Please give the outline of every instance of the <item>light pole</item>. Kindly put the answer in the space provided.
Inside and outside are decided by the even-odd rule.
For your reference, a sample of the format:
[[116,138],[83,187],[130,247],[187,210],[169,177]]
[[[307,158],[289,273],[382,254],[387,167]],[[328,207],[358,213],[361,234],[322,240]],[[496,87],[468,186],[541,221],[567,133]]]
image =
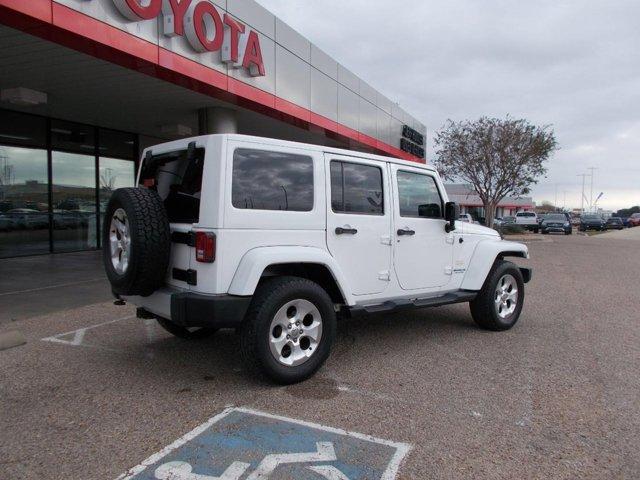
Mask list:
[[589,207],[592,214],[593,212],[593,190],[594,174],[593,172],[598,169],[594,167],[590,167],[587,169],[591,171],[590,177],[591,176],[590,196]]
[[589,174],[580,174],[576,176],[582,177],[582,185],[581,204],[581,213],[583,216],[584,212],[584,207],[585,193],[584,195],[585,187],[585,177],[589,176],[587,175]]

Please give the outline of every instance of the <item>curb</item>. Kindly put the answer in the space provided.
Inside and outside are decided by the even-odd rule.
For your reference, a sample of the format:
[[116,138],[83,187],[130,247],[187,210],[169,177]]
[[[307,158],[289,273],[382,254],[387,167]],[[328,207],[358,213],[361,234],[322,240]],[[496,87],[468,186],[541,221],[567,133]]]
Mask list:
[[9,332],[0,333],[0,351],[23,345],[26,343],[26,339],[23,334],[19,331],[7,331]]

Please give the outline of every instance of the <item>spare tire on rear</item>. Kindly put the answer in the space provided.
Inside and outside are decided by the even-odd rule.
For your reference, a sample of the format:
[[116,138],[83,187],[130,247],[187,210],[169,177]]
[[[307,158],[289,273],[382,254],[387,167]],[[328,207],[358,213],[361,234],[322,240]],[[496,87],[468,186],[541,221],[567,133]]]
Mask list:
[[171,239],[169,221],[162,200],[155,191],[141,188],[120,188],[114,192],[109,202],[103,222],[103,261],[107,276],[114,292],[119,295],[135,295],[148,296],[163,285],[169,262]]

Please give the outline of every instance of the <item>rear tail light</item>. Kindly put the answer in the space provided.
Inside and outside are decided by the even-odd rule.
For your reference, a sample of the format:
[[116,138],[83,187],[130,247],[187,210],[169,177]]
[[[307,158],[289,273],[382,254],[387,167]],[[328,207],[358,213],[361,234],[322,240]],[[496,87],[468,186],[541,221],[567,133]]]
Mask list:
[[214,233],[208,232],[196,232],[195,235],[196,261],[206,263],[213,263],[215,259],[216,247],[216,237]]

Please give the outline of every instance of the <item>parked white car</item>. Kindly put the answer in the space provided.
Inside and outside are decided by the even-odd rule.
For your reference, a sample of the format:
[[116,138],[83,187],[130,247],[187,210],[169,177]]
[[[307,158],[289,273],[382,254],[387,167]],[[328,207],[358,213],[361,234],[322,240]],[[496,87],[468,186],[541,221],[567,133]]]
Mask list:
[[459,220],[463,222],[472,223],[476,223],[473,219],[472,215],[468,213],[464,214],[460,214],[459,216]]
[[171,333],[188,338],[206,336],[221,328],[236,328],[240,336],[240,354],[246,365],[280,383],[298,382],[312,375],[327,359],[336,333],[336,320],[341,317],[470,301],[472,317],[483,329],[507,330],[519,319],[524,299],[524,285],[531,277],[531,270],[506,261],[505,257],[529,258],[526,245],[503,241],[495,230],[459,222],[456,204],[449,202],[443,184],[434,167],[391,158],[333,148],[239,135],[210,135],[155,146],[145,151],[138,178],[139,187],[115,190],[107,208],[104,225],[104,264],[117,299],[134,303],[141,318],[155,318]]
[[524,211],[522,212],[516,212],[516,224],[520,225],[528,230],[538,233],[540,228],[537,213],[528,211]]

